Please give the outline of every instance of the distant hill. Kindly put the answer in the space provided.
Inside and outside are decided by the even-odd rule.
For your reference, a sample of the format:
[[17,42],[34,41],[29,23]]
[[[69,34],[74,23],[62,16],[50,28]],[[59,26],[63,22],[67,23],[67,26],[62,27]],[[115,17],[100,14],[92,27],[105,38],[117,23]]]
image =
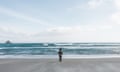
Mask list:
[[8,40],[4,43],[9,44],[11,44],[11,42],[12,41]]

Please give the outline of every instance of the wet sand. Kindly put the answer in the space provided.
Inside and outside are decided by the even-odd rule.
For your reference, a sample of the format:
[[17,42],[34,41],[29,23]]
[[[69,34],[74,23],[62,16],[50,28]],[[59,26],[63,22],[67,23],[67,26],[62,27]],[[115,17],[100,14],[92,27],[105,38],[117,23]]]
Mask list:
[[63,61],[61,62],[58,61],[58,59],[43,59],[39,58],[41,59],[0,59],[0,72],[120,72],[120,58],[99,58],[83,59],[85,58],[81,59],[63,59]]

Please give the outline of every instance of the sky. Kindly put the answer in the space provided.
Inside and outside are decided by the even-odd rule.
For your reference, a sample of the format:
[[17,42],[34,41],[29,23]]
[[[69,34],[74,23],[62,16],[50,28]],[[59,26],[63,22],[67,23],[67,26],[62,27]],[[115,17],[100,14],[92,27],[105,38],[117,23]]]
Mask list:
[[120,42],[120,0],[0,0],[0,42],[5,42],[6,40],[10,40],[13,42]]

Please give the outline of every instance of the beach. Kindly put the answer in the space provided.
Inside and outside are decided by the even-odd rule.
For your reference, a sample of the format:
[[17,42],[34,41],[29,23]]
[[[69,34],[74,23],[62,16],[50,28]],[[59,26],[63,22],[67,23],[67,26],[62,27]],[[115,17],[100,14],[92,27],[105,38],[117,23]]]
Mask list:
[[0,72],[120,72],[120,58],[93,58],[85,59],[87,58],[73,59],[63,59],[62,63],[61,61],[60,63],[57,58],[52,59],[48,58],[47,60],[47,58],[33,59],[24,59],[10,58],[12,59],[8,58],[9,59],[5,58],[6,59],[2,58],[4,59],[0,59]]

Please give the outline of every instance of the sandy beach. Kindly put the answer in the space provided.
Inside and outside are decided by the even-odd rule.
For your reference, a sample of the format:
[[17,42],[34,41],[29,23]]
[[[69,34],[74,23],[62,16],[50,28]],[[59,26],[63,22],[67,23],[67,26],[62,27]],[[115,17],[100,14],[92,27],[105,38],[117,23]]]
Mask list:
[[98,58],[94,59],[96,58],[92,59],[93,58],[89,59],[64,59],[61,63],[57,61],[59,60],[55,59],[0,59],[0,72],[120,72],[120,58]]

